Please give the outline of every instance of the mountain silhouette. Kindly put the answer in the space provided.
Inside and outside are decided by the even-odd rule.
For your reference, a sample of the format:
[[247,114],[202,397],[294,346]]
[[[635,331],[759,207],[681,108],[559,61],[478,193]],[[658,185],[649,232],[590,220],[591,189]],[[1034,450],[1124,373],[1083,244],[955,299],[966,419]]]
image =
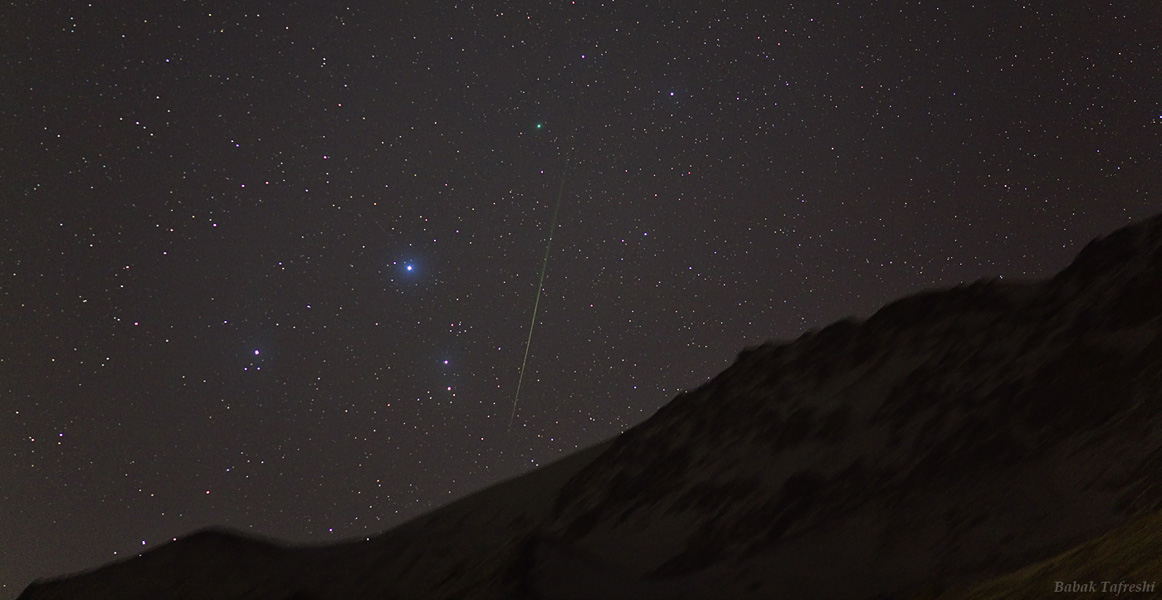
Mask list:
[[206,530],[97,570],[29,585],[20,600],[189,599],[313,600],[438,598],[556,600],[797,598],[810,599],[1045,597],[1060,580],[1122,579],[1143,572],[1128,548],[1158,547],[1157,539],[1139,534],[1134,524],[1159,523],[1162,474],[1162,214],[1093,241],[1060,274],[1041,282],[989,281],[911,295],[886,306],[866,320],[846,319],[788,342],[771,342],[742,351],[732,365],[699,388],[680,394],[653,416],[615,438],[517,478],[493,486],[368,540],[327,546],[293,547],[224,530]]

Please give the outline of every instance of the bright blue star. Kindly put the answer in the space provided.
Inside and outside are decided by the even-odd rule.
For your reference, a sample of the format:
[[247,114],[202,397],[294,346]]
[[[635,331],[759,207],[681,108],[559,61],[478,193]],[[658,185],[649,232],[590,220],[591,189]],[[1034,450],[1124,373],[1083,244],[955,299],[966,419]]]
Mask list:
[[397,281],[415,283],[420,278],[429,273],[423,269],[424,263],[413,260],[402,260],[400,261],[391,261],[388,265],[392,273],[392,278]]

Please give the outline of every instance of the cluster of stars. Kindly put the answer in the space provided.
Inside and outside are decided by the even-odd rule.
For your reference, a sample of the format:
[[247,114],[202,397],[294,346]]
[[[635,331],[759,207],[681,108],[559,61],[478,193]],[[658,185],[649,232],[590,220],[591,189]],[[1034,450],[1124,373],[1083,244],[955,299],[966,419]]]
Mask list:
[[[384,7],[297,7],[256,14],[242,8],[164,15],[147,6],[78,5],[57,13],[31,3],[13,9],[12,106],[0,174],[16,204],[4,217],[0,310],[10,329],[0,345],[4,382],[0,439],[5,484],[20,492],[0,497],[0,529],[19,554],[0,555],[0,594],[12,595],[32,578],[79,570],[208,525],[226,525],[295,541],[367,537],[462,495],[617,434],[725,367],[741,348],[874,310],[903,293],[992,276],[1040,277],[1061,268],[1088,239],[1158,210],[1162,122],[1148,83],[1162,79],[1158,11],[1130,5],[880,6],[861,10],[810,1],[779,6],[673,7],[661,14],[633,3],[531,3],[505,8],[414,6],[406,25]],[[516,419],[506,427],[535,304],[539,302]],[[560,205],[539,301],[536,296],[557,199]],[[1078,45],[1078,21],[1092,29]]]

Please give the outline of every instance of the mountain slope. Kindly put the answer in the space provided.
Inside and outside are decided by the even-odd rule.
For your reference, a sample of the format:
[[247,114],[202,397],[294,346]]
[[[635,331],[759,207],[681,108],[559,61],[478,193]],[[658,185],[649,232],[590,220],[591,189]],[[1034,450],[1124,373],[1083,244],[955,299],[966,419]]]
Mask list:
[[607,442],[582,450],[527,474],[484,489],[373,538],[336,545],[294,548],[238,532],[216,529],[201,531],[137,556],[86,573],[30,585],[19,598],[108,600],[196,600],[242,598],[250,600],[318,600],[328,598],[434,598],[501,597],[515,590],[522,566],[522,546],[546,514],[561,484],[608,446]]
[[[987,579],[1056,555],[1162,506],[1162,258],[1162,216],[1132,225],[1088,245],[1069,267],[1048,281],[1033,283],[984,282],[911,296],[888,305],[865,321],[845,320],[787,343],[769,343],[742,352],[734,364],[703,386],[680,395],[645,422],[606,443],[521,478],[503,483],[365,542],[328,547],[293,549],[213,534],[210,541],[228,546],[239,572],[221,570],[201,539],[184,540],[88,575],[30,586],[21,599],[80,598],[518,598],[557,600],[576,598],[846,598],[907,597]],[[172,566],[164,575],[132,576],[160,556]]]
[[[921,596],[915,600],[1038,600],[1050,594],[1061,584],[1094,582],[1099,593],[1088,596],[1111,597],[1120,589],[1120,594],[1132,594],[1136,596],[1153,597],[1161,591],[1158,585],[1158,574],[1162,572],[1162,511],[1155,511],[1121,526],[1106,534],[1081,544],[1059,555],[984,582],[958,585],[941,593]],[[1142,586],[1136,589],[1118,588],[1119,584]]]
[[633,568],[639,577],[677,579],[724,597],[761,597],[778,592],[798,597],[849,598],[886,594],[968,575],[1008,569],[1103,531],[1160,499],[1154,484],[1162,437],[1158,424],[1162,359],[1158,298],[1162,298],[1162,220],[1156,218],[1090,244],[1070,267],[1049,282],[1025,285],[990,282],[909,297],[885,307],[865,322],[844,321],[786,344],[768,344],[744,352],[732,366],[702,388],[679,397],[625,436],[565,486],[546,531],[575,547]]

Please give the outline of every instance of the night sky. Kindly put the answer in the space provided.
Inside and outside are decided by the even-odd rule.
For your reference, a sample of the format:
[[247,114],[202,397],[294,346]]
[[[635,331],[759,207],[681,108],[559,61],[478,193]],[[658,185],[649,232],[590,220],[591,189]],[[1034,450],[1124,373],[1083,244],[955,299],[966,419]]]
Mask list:
[[[732,3],[558,2],[252,3],[43,1],[0,8],[0,587],[0,598],[15,596],[33,578],[98,566],[208,525],[223,525],[298,542],[368,537],[448,501],[624,431],[725,367],[746,346],[790,337],[848,315],[865,316],[902,294],[989,277],[1042,278],[1062,268],[1089,239],[1162,209],[1162,10],[1157,2],[1019,2]],[[537,312],[515,419],[508,428],[535,303]],[[551,233],[542,295],[536,297]]]

